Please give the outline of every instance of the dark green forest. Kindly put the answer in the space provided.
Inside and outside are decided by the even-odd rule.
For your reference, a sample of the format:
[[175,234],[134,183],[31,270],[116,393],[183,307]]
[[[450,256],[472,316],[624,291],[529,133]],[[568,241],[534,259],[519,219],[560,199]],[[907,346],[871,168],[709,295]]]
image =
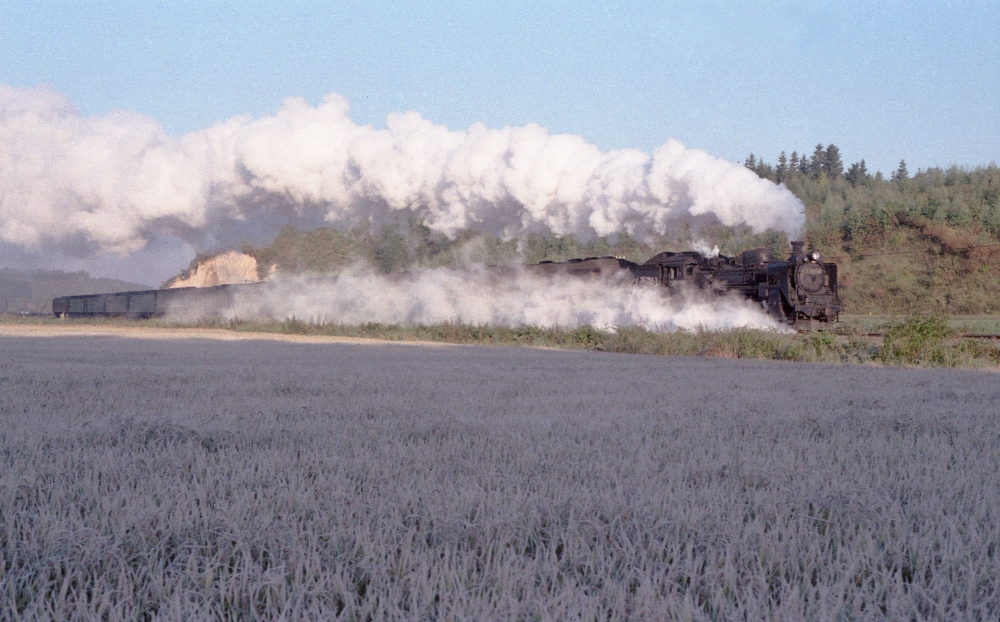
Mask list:
[[[956,167],[922,169],[911,175],[903,161],[889,177],[869,172],[864,159],[845,167],[836,145],[818,145],[810,156],[782,153],[773,165],[751,154],[744,164],[761,177],[784,185],[806,205],[808,243],[840,266],[842,293],[847,313],[904,315],[915,312],[977,314],[1000,313],[1000,169],[996,164],[970,169]],[[305,232],[286,226],[270,245],[242,249],[258,259],[262,274],[275,264],[282,273],[326,273],[363,261],[388,274],[416,267],[510,264],[593,256],[613,255],[640,262],[662,250],[688,250],[696,239],[690,231],[680,231],[648,245],[626,236],[582,241],[575,238],[537,235],[508,241],[471,231],[449,240],[414,221],[376,231],[323,228]],[[699,231],[696,238],[730,256],[756,246],[769,246],[782,255],[788,252],[786,235],[771,231],[756,235],[746,228],[720,226]]]

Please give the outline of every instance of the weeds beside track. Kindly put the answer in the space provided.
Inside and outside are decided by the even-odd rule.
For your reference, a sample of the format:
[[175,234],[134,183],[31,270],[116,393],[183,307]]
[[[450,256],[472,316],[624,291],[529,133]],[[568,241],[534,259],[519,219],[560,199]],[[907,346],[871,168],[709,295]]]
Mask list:
[[283,322],[263,322],[243,320],[205,320],[197,322],[174,322],[169,320],[87,319],[56,320],[52,318],[6,316],[2,322],[36,325],[191,329],[218,329],[246,334],[261,333],[291,335],[344,337],[399,342],[426,342],[477,345],[511,345],[638,354],[705,356],[728,358],[852,364],[876,364],[930,367],[983,368],[1000,366],[1000,334],[962,333],[945,316],[915,314],[903,319],[886,318],[872,323],[853,322],[835,325],[832,331],[797,333],[741,328],[713,331],[709,330],[658,332],[636,327],[621,327],[615,330],[602,330],[587,326],[572,329],[544,328],[533,326],[502,327],[448,323],[432,325],[390,325],[374,323],[355,325],[311,322],[294,318]]

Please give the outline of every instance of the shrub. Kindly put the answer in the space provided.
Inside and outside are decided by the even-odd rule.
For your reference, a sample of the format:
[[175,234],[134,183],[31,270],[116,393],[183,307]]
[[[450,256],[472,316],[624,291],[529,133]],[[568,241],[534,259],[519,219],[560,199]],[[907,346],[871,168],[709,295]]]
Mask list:
[[953,332],[947,325],[946,320],[943,316],[935,314],[924,315],[920,314],[912,314],[903,321],[892,323],[884,333],[880,351],[876,359],[889,364],[907,364],[930,363],[941,365],[947,362],[943,344],[944,340],[952,336]]

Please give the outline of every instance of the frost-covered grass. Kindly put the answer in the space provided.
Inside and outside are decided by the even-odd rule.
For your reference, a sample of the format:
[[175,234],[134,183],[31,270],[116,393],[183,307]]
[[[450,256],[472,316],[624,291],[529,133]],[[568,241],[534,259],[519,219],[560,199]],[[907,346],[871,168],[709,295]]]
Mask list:
[[992,372],[916,370],[501,348],[239,342],[0,337],[0,617],[7,619],[396,619],[995,620],[1000,614],[1000,385]]

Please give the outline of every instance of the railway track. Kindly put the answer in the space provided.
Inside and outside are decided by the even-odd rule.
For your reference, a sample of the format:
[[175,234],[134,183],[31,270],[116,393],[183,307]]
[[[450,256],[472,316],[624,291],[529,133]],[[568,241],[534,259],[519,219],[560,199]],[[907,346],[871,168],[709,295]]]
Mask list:
[[[988,334],[966,333],[960,333],[950,336],[954,339],[965,338],[992,340],[1000,340],[1000,334]],[[874,332],[870,332],[868,333],[857,333],[853,335],[845,334],[842,333],[841,336],[856,336],[875,337],[882,338],[886,333]]]

